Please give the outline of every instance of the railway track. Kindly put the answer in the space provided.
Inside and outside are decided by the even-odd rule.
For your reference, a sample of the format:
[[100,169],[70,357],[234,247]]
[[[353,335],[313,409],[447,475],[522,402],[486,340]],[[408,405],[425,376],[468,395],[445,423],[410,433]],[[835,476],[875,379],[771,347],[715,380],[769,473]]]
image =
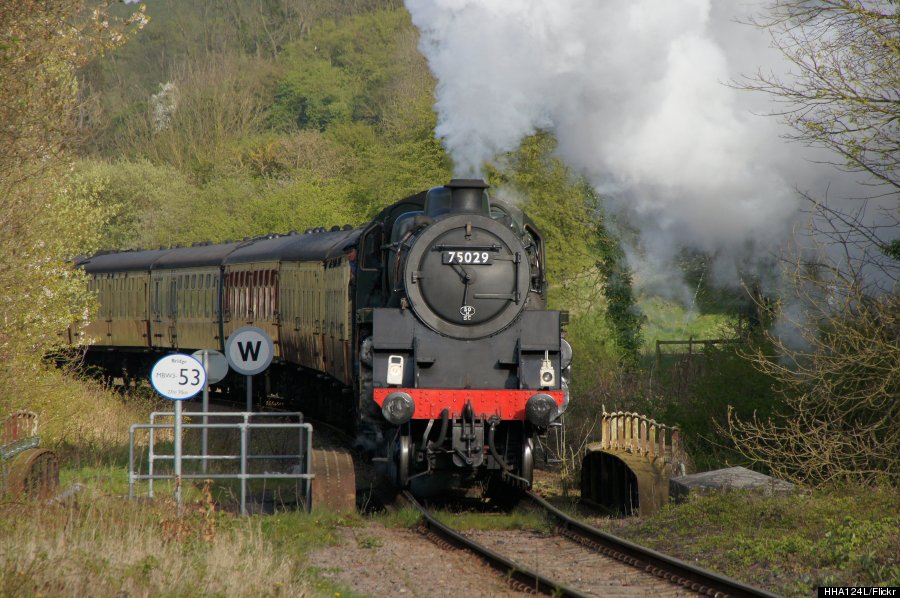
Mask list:
[[476,555],[507,577],[509,584],[518,591],[568,597],[653,595],[658,596],[774,597],[775,595],[634,544],[591,527],[566,515],[532,492],[526,493],[526,498],[554,523],[555,534],[549,535],[526,531],[463,533],[440,522],[409,493],[404,492],[402,498],[421,513],[424,533],[442,546],[466,550]]

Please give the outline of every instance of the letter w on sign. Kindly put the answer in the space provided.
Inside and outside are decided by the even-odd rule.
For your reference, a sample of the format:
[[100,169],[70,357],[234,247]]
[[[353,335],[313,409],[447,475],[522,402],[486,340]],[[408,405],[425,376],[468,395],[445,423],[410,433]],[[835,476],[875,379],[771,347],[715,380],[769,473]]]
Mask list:
[[238,349],[242,360],[246,362],[251,361],[255,362],[259,359],[259,355],[262,342],[260,340],[255,342],[237,342]]

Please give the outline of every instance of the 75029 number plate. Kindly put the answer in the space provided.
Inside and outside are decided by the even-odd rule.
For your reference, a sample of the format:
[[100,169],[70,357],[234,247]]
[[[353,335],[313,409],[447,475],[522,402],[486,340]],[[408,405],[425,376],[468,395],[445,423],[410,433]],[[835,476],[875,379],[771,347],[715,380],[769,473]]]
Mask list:
[[492,257],[489,251],[442,251],[442,264],[479,265],[488,265],[492,264]]

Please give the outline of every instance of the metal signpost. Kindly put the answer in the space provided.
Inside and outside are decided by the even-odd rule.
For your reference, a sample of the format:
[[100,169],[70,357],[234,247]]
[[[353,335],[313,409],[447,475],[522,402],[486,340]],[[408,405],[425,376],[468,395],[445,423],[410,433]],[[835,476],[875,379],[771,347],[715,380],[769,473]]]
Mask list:
[[205,367],[192,356],[181,354],[173,354],[162,358],[154,366],[151,372],[151,383],[156,391],[163,396],[175,401],[174,462],[176,484],[175,488],[176,502],[181,512],[181,472],[182,461],[181,456],[182,428],[182,401],[193,397],[205,387],[207,377]]
[[[208,428],[204,427],[208,424],[209,400],[209,385],[219,382],[227,375],[229,367],[225,355],[215,350],[203,349],[195,352],[191,355],[202,364],[207,376],[206,383],[203,387],[202,404],[202,422],[204,426],[201,431],[201,455],[205,457],[208,452]],[[201,462],[201,469],[203,473],[207,473],[208,463],[204,458]]]
[[238,373],[246,376],[247,398],[247,412],[253,412],[252,397],[252,376],[265,370],[270,364],[274,356],[274,344],[272,338],[263,330],[254,326],[245,326],[235,331],[228,337],[225,347],[225,355],[229,365]]

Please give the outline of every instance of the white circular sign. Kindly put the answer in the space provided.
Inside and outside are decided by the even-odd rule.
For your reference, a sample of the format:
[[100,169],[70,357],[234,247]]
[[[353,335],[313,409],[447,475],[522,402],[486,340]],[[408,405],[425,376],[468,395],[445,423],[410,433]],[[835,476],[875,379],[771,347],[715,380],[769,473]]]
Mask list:
[[173,354],[162,358],[154,366],[150,374],[151,383],[158,393],[171,400],[185,400],[192,397],[202,390],[206,382],[206,373],[200,363],[194,358],[188,355],[180,354]]
[[255,375],[265,370],[270,364],[274,355],[274,344],[270,336],[262,329],[252,326],[245,326],[235,331],[228,337],[225,348],[225,355],[229,365],[238,373],[244,375]]
[[214,384],[222,380],[227,375],[229,368],[228,363],[224,354],[214,350],[204,349],[193,352],[192,356],[202,364],[203,362],[203,354],[207,353],[207,383]]

